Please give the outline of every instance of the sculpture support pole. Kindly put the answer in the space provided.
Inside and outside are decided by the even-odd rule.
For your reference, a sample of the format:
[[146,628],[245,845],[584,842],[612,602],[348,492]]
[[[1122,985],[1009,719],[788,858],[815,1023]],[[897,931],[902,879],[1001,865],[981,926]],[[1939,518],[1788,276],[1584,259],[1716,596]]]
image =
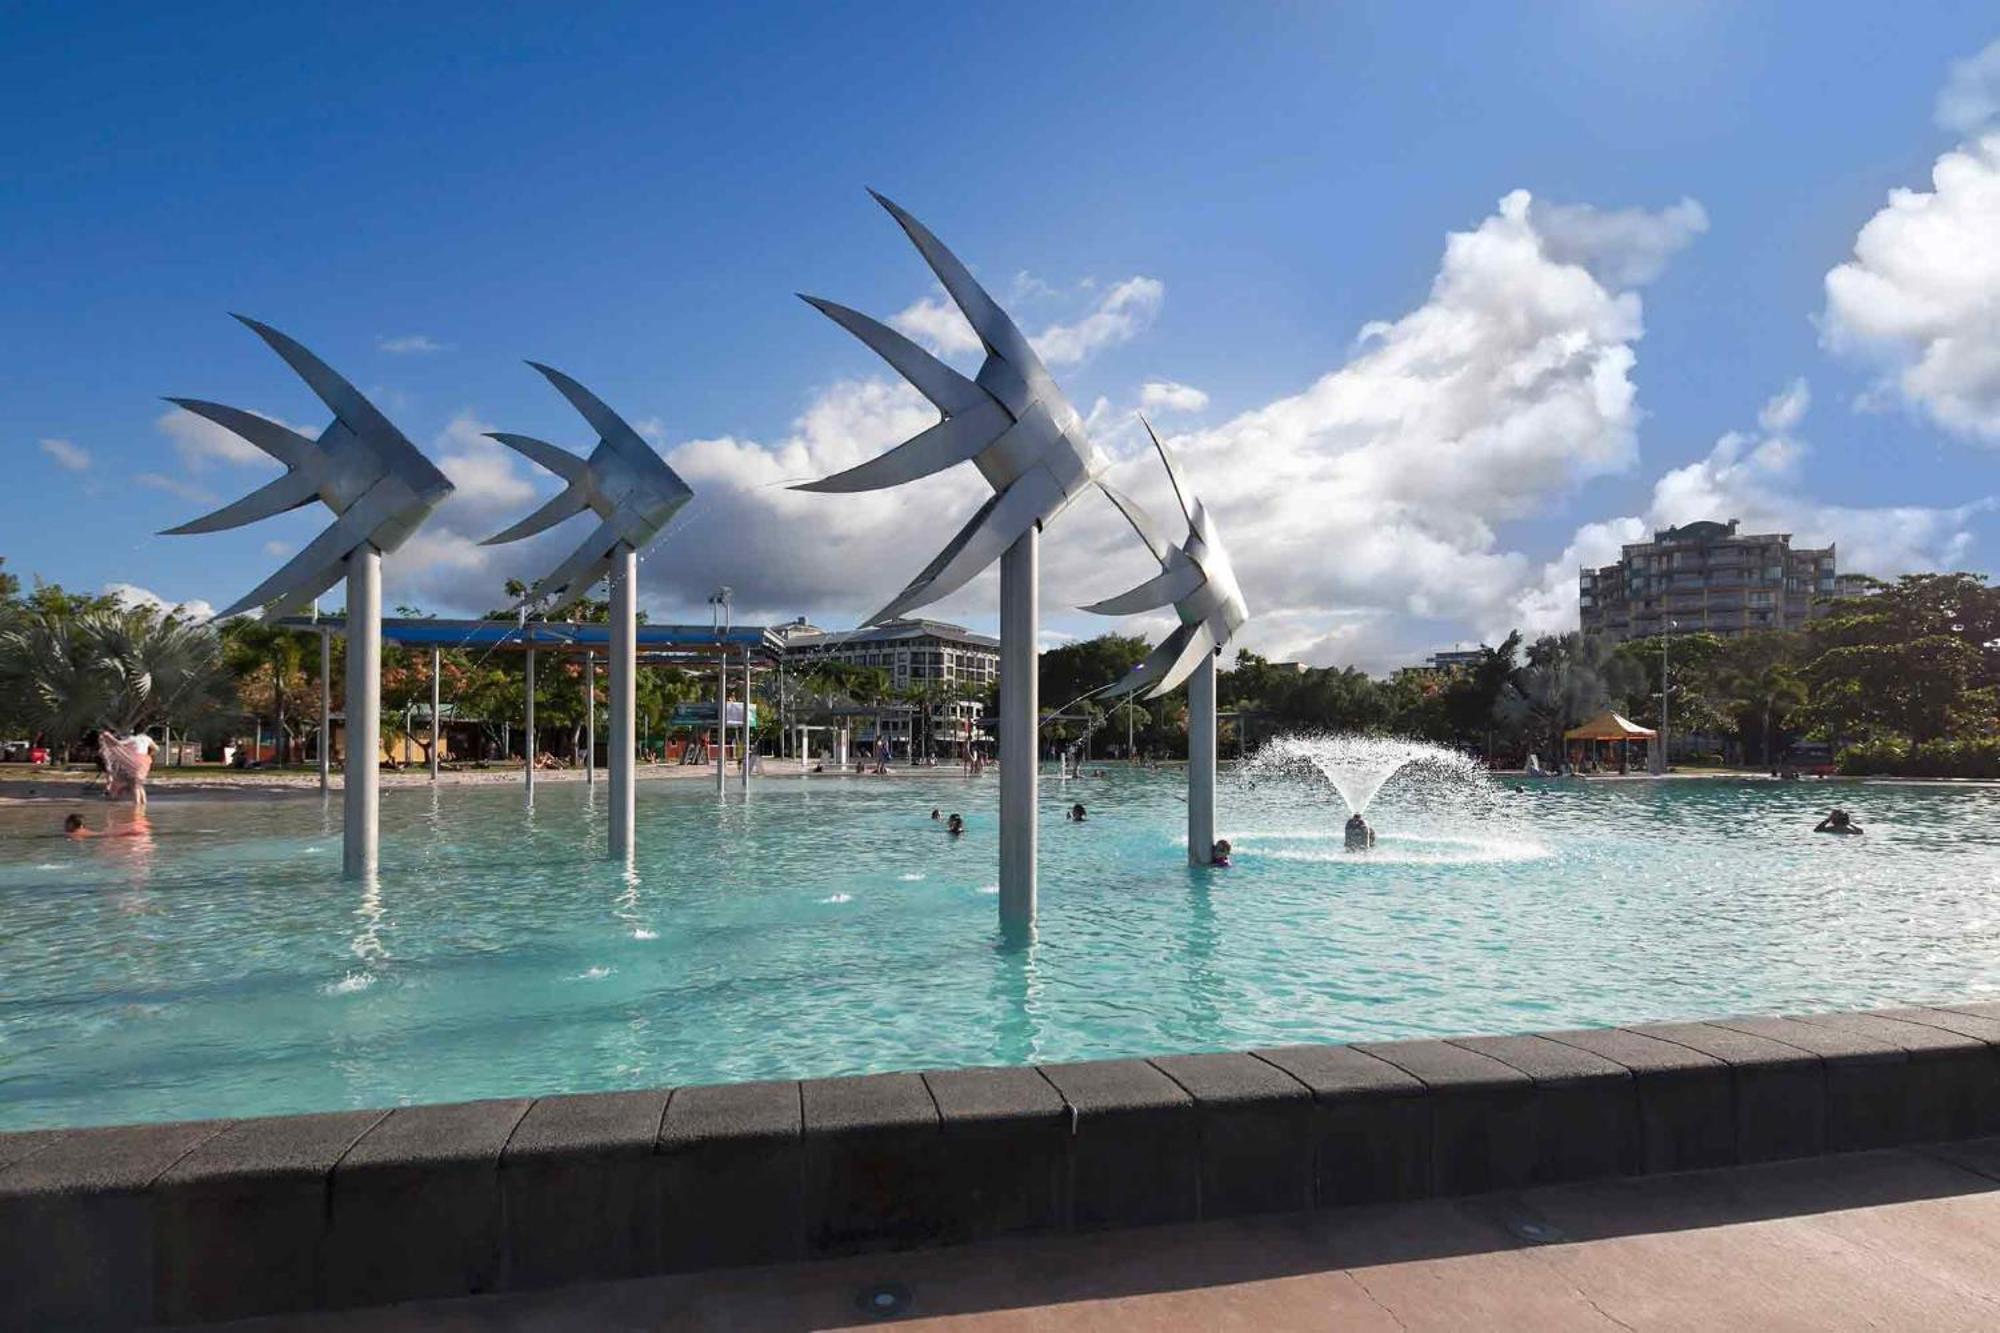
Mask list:
[[1188,857],[1191,865],[1211,865],[1215,840],[1215,795],[1217,764],[1216,654],[1209,652],[1188,678]]
[[535,716],[536,670],[536,650],[530,646],[526,652],[525,675],[525,708],[524,727],[526,733],[524,747],[526,763],[524,771],[526,795],[531,802],[534,793],[536,764],[538,756]]
[[381,552],[371,544],[363,544],[347,557],[346,662],[346,756],[344,768],[343,873],[347,878],[367,878],[375,873],[378,862],[379,824],[379,765],[381,621]]
[[331,637],[329,629],[321,628],[320,633],[320,727],[318,741],[318,765],[320,789],[323,795],[330,790],[331,699]]
[[634,852],[635,834],[636,609],[637,555],[630,545],[620,544],[614,553],[610,580],[611,604],[611,644],[608,671],[608,702],[611,730],[609,758],[611,804],[609,850],[612,859],[628,861]]
[[751,748],[752,744],[750,708],[751,692],[751,656],[747,646],[743,653],[742,671],[743,693],[743,714],[741,730],[741,743],[739,789],[747,791],[751,762]]
[[586,653],[583,687],[585,707],[585,760],[584,767],[586,784],[595,784],[596,660],[594,649]]
[[431,740],[429,760],[430,780],[434,783],[439,780],[441,755],[441,649],[433,647],[430,676],[431,694],[430,726]]
[[715,767],[716,790],[718,794],[724,793],[726,780],[725,763],[727,732],[726,718],[728,665],[726,649],[719,653],[716,680],[716,725],[714,734],[716,742]]
[[1001,560],[1000,618],[1001,656],[1000,685],[1000,919],[1003,932],[1011,937],[1022,937],[1032,930],[1037,907],[1038,779],[1038,574],[1040,525],[1031,527],[1008,548]]

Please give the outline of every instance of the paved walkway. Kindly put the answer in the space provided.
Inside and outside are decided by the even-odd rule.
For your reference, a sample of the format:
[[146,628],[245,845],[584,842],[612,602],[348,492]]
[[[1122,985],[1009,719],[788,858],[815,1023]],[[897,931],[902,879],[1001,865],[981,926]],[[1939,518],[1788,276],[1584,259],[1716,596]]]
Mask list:
[[863,1310],[867,1296],[883,1290],[906,1305],[891,1321],[904,1328],[971,1330],[1165,1329],[1534,1329],[1992,1329],[2000,1326],[2000,1139],[1934,1150],[1874,1153],[1732,1170],[1548,1188],[1513,1194],[1094,1235],[1061,1237],[446,1302],[236,1325],[262,1330],[791,1330],[867,1327],[886,1321]]

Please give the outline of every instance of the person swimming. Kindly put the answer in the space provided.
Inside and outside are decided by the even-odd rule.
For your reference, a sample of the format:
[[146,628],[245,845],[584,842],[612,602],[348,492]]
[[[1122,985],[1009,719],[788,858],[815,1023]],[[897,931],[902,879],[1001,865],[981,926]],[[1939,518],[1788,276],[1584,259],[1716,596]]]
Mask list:
[[1232,845],[1228,839],[1219,839],[1213,845],[1210,865],[1227,868],[1231,864],[1230,860]]
[[963,834],[965,828],[964,821],[961,815],[953,812],[949,817],[946,823],[946,830],[948,834],[955,837]]
[[1067,819],[1071,822],[1085,822],[1087,815],[1085,806],[1081,803],[1074,803],[1067,813]]
[[66,837],[77,839],[97,836],[94,831],[87,828],[81,815],[76,813],[71,813],[64,819],[63,832]]
[[939,820],[941,817],[939,808],[933,808],[930,813],[929,818],[934,821]]
[[1848,812],[1835,808],[1815,827],[1814,832],[1847,835],[1860,835],[1864,831],[1861,826],[1854,822]]
[[1358,811],[1350,817],[1345,826],[1345,848],[1350,851],[1361,851],[1373,849],[1377,836]]

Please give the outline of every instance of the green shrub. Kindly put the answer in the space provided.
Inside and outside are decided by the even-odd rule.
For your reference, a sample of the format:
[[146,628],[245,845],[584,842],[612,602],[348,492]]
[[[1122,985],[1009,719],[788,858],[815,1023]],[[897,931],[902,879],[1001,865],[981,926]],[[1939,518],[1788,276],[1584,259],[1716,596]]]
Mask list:
[[1890,775],[1895,776],[2000,779],[2000,738],[1981,737],[1953,740],[1932,740],[1912,745],[1903,739],[1883,737],[1843,748],[1838,759],[1841,773],[1852,776]]

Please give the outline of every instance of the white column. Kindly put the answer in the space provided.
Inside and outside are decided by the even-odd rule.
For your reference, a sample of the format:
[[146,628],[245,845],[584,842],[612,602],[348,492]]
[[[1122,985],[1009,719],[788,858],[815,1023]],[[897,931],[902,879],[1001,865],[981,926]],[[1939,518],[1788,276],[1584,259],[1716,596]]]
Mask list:
[[439,779],[441,756],[441,649],[433,647],[430,678],[431,692],[431,712],[430,779],[434,784]]
[[525,756],[524,778],[526,795],[531,801],[534,793],[536,764],[538,753],[536,734],[535,709],[536,677],[536,651],[531,647],[526,651],[525,674],[525,712],[524,725],[526,734],[524,746]]
[[742,670],[743,714],[740,732],[741,742],[739,788],[746,790],[750,773],[752,740],[750,715],[751,701],[751,652],[746,648],[743,653]]
[[1019,937],[1032,929],[1037,907],[1038,784],[1038,574],[1040,529],[1037,525],[1018,539],[1004,554],[1001,564],[1000,616],[1001,660],[1000,691],[1000,918],[1003,932]]
[[330,789],[331,694],[330,672],[331,668],[331,633],[323,627],[320,632],[320,727],[318,745],[319,786],[324,795]]
[[724,792],[726,783],[725,764],[727,729],[726,721],[728,668],[725,650],[719,654],[716,681],[716,708],[717,718],[714,736],[716,740],[715,769],[716,790],[719,794]]
[[1210,865],[1215,840],[1215,795],[1217,760],[1216,655],[1207,653],[1188,680],[1188,854],[1191,865]]
[[349,878],[369,878],[377,870],[379,838],[379,766],[381,615],[381,552],[365,544],[347,557],[346,660],[346,758],[344,767],[343,874]]
[[585,771],[587,783],[595,783],[595,734],[596,700],[595,688],[596,672],[596,653],[592,650],[586,653],[586,669],[584,675],[584,698],[586,707],[585,732]]
[[611,799],[609,853],[615,860],[630,860],[635,840],[636,607],[637,557],[632,547],[621,544],[614,553],[610,582],[611,606],[611,643],[608,670],[608,703],[611,731],[609,757]]

